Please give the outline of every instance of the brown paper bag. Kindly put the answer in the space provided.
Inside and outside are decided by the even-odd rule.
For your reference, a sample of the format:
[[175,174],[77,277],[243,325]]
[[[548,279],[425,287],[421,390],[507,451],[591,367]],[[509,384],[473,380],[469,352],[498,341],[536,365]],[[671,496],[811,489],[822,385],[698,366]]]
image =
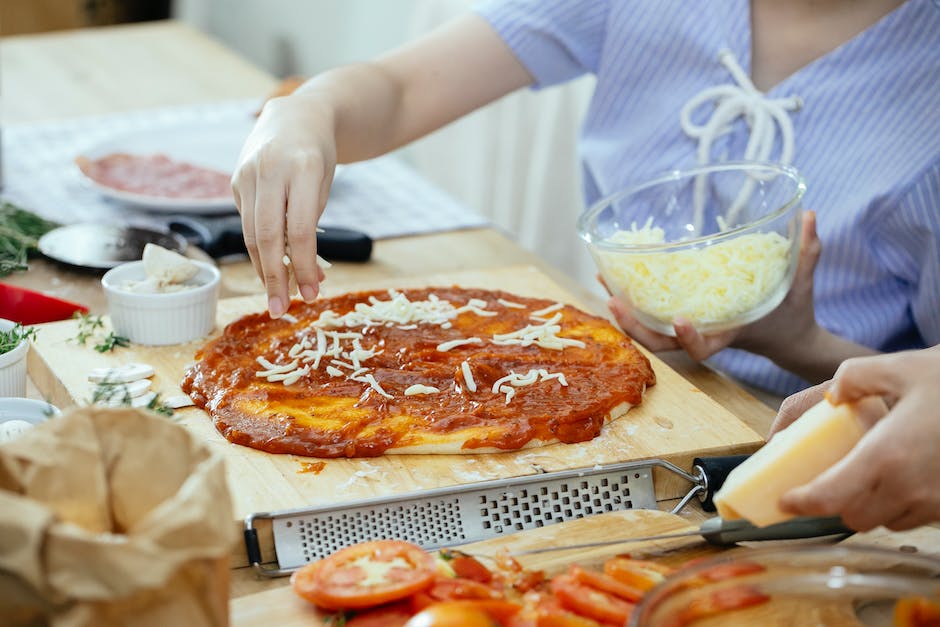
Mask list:
[[233,513],[222,461],[180,425],[144,410],[82,408],[50,420],[0,448],[0,616],[4,625],[105,626],[115,625],[168,626],[220,626],[228,623],[228,558],[234,538]]

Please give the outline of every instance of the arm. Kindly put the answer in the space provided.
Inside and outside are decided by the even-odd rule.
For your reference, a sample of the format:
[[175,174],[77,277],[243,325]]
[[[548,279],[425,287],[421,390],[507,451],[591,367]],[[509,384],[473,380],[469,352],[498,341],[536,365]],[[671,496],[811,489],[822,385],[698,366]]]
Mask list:
[[[892,407],[881,419],[875,419],[859,442],[846,457],[811,482],[784,495],[780,507],[795,514],[826,516],[841,514],[847,525],[862,532],[881,524],[895,530],[909,529],[940,519],[940,462],[940,384],[940,345],[929,349],[888,354],[876,357],[848,360],[838,370],[829,388],[830,399],[835,403],[857,401],[872,395],[882,396]],[[786,419],[778,418],[773,430],[778,430]]]
[[316,247],[315,226],[326,204],[335,164],[374,157],[410,142],[514,90],[532,83],[532,77],[488,24],[481,18],[471,14],[441,27],[421,39],[369,62],[330,70],[308,81],[295,94],[269,101],[245,143],[232,182],[250,258],[267,289],[269,311],[274,318],[284,314],[289,303],[288,274],[283,258],[287,249],[301,295],[308,302],[316,297],[321,274],[315,263]]

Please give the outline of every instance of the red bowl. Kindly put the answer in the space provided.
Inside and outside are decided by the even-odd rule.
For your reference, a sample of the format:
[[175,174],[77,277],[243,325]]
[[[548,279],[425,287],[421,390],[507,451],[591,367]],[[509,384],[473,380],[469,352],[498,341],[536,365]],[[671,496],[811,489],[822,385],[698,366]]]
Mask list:
[[49,296],[39,292],[7,284],[0,283],[0,318],[9,320],[27,325],[49,322],[71,318],[75,312],[87,313],[89,308],[80,304]]

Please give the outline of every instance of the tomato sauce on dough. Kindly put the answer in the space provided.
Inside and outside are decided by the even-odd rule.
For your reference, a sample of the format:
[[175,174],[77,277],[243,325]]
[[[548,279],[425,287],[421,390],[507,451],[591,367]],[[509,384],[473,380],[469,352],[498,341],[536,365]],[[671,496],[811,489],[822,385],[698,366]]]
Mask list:
[[[434,323],[402,324],[389,323],[334,329],[361,333],[361,347],[376,351],[364,365],[387,396],[380,393],[371,384],[326,372],[327,359],[289,385],[259,376],[258,356],[275,365],[292,361],[291,349],[315,332],[313,324],[327,309],[340,316],[373,299],[389,300],[389,291],[351,293],[310,303],[292,302],[287,318],[273,320],[265,313],[249,314],[229,324],[221,335],[200,349],[182,384],[183,390],[211,416],[218,431],[231,442],[270,452],[319,457],[379,456],[392,447],[406,453],[408,448],[459,442],[460,453],[483,449],[516,450],[535,440],[541,443],[586,441],[596,437],[613,410],[626,404],[639,405],[645,388],[654,384],[655,376],[648,360],[623,333],[606,320],[567,305],[547,315],[561,314],[559,336],[585,343],[557,350],[535,346],[493,344],[489,339],[534,324],[532,313],[553,305],[553,301],[527,298],[499,291],[450,287],[400,290],[412,302],[427,300],[432,294],[460,308],[473,298],[486,302],[485,309],[497,315],[483,316],[468,310],[451,319],[449,328]],[[523,374],[533,370],[564,374],[565,385],[556,378],[514,388],[513,397],[492,389],[495,382],[512,372]],[[438,344],[473,336],[482,340],[440,352]],[[437,388],[438,392],[408,395],[404,391],[417,384]],[[466,360],[477,388],[471,392],[462,372],[462,363]],[[525,308],[506,306],[505,300]]]

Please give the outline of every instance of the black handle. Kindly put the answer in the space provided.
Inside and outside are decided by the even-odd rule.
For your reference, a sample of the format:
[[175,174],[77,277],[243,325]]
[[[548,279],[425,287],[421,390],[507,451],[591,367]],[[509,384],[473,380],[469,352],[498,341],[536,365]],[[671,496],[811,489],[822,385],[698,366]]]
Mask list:
[[722,486],[730,472],[746,460],[751,455],[735,455],[703,458],[694,458],[693,463],[693,474],[697,472],[702,476],[705,490],[699,495],[704,511],[712,512],[716,510],[713,501],[714,496]]
[[[216,259],[228,256],[248,254],[243,237],[240,215],[227,215],[219,217],[172,216],[168,222],[169,229],[185,237],[189,243],[203,249],[207,254]],[[322,227],[322,232],[317,232],[317,244],[318,254],[325,259],[332,261],[363,262],[370,260],[374,241],[366,234],[355,230],[336,227]]]
[[336,227],[320,227],[323,231],[317,233],[317,251],[320,256],[329,261],[364,262],[370,259],[373,247],[373,239],[361,231]]
[[775,524],[762,527],[758,527],[745,520],[726,521],[719,517],[706,520],[700,527],[700,532],[704,539],[713,545],[726,546],[745,541],[779,540],[821,537],[831,535],[841,535],[855,533],[851,529],[847,528],[839,517],[799,517]]

